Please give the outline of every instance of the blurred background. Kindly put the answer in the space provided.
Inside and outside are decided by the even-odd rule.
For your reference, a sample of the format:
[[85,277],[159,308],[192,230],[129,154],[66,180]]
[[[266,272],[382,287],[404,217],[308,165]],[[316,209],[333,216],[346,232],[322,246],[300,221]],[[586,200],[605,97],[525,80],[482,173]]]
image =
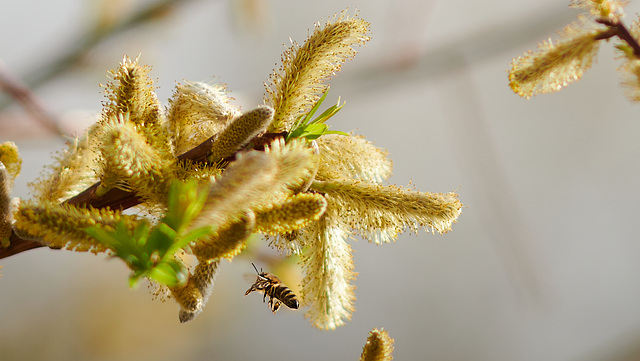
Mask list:
[[[390,182],[432,192],[457,191],[466,207],[450,234],[403,234],[396,243],[377,246],[361,240],[352,242],[357,273],[356,310],[350,322],[334,331],[317,331],[303,318],[304,310],[282,310],[274,317],[257,295],[242,296],[250,284],[242,276],[253,271],[250,261],[267,268],[278,254],[258,241],[250,256],[223,263],[211,298],[203,313],[192,323],[179,324],[175,302],[155,300],[145,286],[132,290],[127,287],[128,271],[122,262],[101,256],[40,248],[0,260],[0,360],[281,360],[358,360],[369,330],[383,326],[395,340],[396,360],[485,360],[560,361],[640,360],[640,238],[638,230],[640,191],[640,108],[624,98],[612,44],[603,44],[597,63],[581,80],[559,93],[523,100],[510,91],[506,74],[510,61],[560,29],[580,14],[564,1],[517,2],[506,0],[471,1],[379,0],[357,1],[196,0],[188,1],[26,0],[0,2],[0,57],[3,76],[12,75],[27,83],[39,101],[28,110],[15,104],[7,94],[0,94],[0,141],[16,141],[24,160],[22,173],[16,181],[14,196],[29,198],[28,183],[36,179],[55,151],[62,149],[65,140],[37,120],[55,119],[65,135],[80,134],[100,113],[103,98],[99,84],[107,82],[106,71],[115,68],[125,54],[152,66],[160,100],[165,104],[179,80],[226,82],[237,104],[248,110],[262,102],[264,84],[291,39],[303,43],[314,23],[348,7],[372,24],[372,39],[332,82],[327,105],[340,96],[348,103],[330,122],[334,129],[357,132],[389,151],[395,167]],[[640,10],[640,1],[630,1],[625,20],[629,25]]]

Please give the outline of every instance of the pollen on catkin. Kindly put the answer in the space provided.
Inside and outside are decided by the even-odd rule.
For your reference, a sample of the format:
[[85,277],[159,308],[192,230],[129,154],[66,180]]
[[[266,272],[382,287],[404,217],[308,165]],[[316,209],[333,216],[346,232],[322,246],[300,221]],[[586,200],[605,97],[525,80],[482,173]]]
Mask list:
[[248,209],[255,207],[263,206],[264,198],[268,197],[269,187],[273,184],[277,169],[277,163],[275,159],[260,152],[250,151],[242,155],[229,165],[221,176],[211,183],[207,199],[200,214],[194,220],[190,226],[194,229],[206,225],[221,229],[241,219]]
[[536,94],[555,92],[580,79],[586,70],[590,68],[595,59],[599,48],[600,42],[598,38],[599,34],[605,30],[589,29],[584,20],[566,26],[561,35],[561,39],[555,42],[550,39],[539,44],[537,52],[530,52],[512,60],[509,76],[510,86],[515,93],[522,97],[529,98]]
[[298,116],[306,112],[320,97],[327,87],[325,81],[339,71],[345,60],[353,58],[356,53],[354,46],[363,45],[369,40],[368,34],[370,23],[356,17],[349,17],[345,10],[328,20],[325,24],[317,23],[313,33],[301,47],[294,41],[291,46],[282,56],[282,67],[271,75],[269,84],[265,83],[266,91],[264,98],[264,103],[271,106],[275,109],[274,121],[269,128],[269,132],[289,131]]
[[191,82],[187,81],[183,84],[178,84],[172,97],[169,102],[169,107],[167,116],[168,128],[172,138],[176,155],[179,155],[193,148],[210,137],[219,133],[233,119],[241,115],[240,110],[230,104],[230,98],[224,85],[220,84],[210,84],[199,82]]
[[590,15],[599,18],[618,19],[624,16],[624,8],[628,1],[612,0],[572,0],[570,4],[570,8],[577,8],[589,10]]
[[118,68],[109,72],[111,79],[105,87],[105,93],[107,100],[104,104],[103,121],[128,114],[128,119],[145,138],[164,158],[169,159],[175,155],[171,150],[171,142],[164,124],[164,116],[161,105],[154,90],[153,80],[148,75],[151,69],[149,66],[140,66],[138,57],[132,61],[129,57],[124,56]]
[[360,361],[391,361],[393,358],[393,348],[394,340],[389,335],[383,328],[378,329],[376,328],[369,332],[363,351],[360,358]]
[[44,172],[37,180],[29,184],[35,199],[43,201],[60,202],[70,197],[79,193],[98,180],[95,172],[97,155],[95,152],[95,130],[99,127],[93,126],[83,137],[77,138],[67,142],[67,149],[61,151],[57,153],[53,164],[48,167],[48,171]]
[[293,196],[286,201],[280,204],[270,205],[266,208],[261,209],[256,212],[256,232],[271,235],[275,235],[287,233],[303,228],[310,223],[319,219],[326,209],[327,203],[325,199],[322,195],[313,193],[301,193]]
[[[619,53],[622,63],[619,67],[618,70],[622,75],[621,83],[625,93],[625,96],[631,101],[636,102],[640,102],[640,61],[633,53],[624,51],[625,47],[618,47]],[[637,20],[632,22],[628,29],[632,37],[636,39],[640,38],[640,21]]]
[[341,210],[341,214],[351,228],[366,239],[377,244],[389,242],[395,240],[399,234],[406,226],[416,233],[420,227],[436,232],[441,233],[449,231],[461,212],[462,205],[455,193],[440,193],[420,192],[391,185],[381,185],[358,181],[346,180],[325,182],[313,182],[312,189],[325,194],[329,203],[328,208],[336,207]]
[[392,162],[386,150],[377,147],[363,137],[359,136],[347,136],[336,134],[329,134],[321,137],[316,140],[319,148],[319,168],[316,177],[319,180],[342,179],[353,179],[362,180],[370,182],[381,183],[390,177],[392,172]]
[[283,138],[278,138],[265,148],[264,152],[252,151],[239,154],[235,161],[229,164],[223,173],[211,186],[207,200],[201,213],[195,221],[193,227],[206,224],[216,227],[224,227],[227,222],[233,223],[248,210],[258,210],[284,201],[293,194],[295,189],[305,182],[311,175],[311,170],[315,167],[315,163],[312,151],[304,140],[291,142],[285,145]]
[[339,214],[340,210],[329,207],[319,221],[311,224],[301,236],[306,247],[301,256],[300,262],[304,271],[305,275],[302,281],[302,304],[310,307],[304,316],[310,319],[311,324],[320,329],[331,330],[342,325],[349,320],[354,309],[355,296],[354,292],[355,287],[352,283],[356,276],[354,269],[352,250],[346,240],[350,235],[347,225],[342,223]]
[[22,159],[19,154],[17,146],[14,142],[6,141],[8,142],[0,143],[0,161],[4,166],[6,170],[7,174],[7,178],[8,186],[12,189],[16,177],[18,176],[21,170],[22,163]]
[[12,213],[11,190],[10,185],[10,176],[4,164],[0,160],[0,248],[10,246],[10,238],[12,231],[13,216]]
[[231,259],[240,253],[246,247],[246,242],[253,232],[255,225],[255,215],[251,212],[247,212],[244,217],[238,221],[216,232],[210,236],[199,240],[196,244],[191,247],[193,254],[201,261],[211,261],[218,260],[222,258]]
[[144,136],[137,132],[135,126],[127,120],[126,116],[119,116],[105,123],[100,131],[102,134],[100,148],[102,168],[101,184],[97,191],[99,195],[112,188],[120,188],[134,191],[146,201],[155,204],[163,204],[167,178],[166,173],[169,168],[170,161],[166,160],[145,140]]
[[132,231],[137,220],[136,216],[123,215],[119,212],[111,210],[107,208],[103,209],[76,207],[72,205],[43,202],[22,201],[15,215],[15,222],[14,226],[19,233],[30,239],[38,239],[44,244],[52,248],[58,248],[82,252],[90,251],[94,253],[103,252],[107,250],[106,246],[87,234],[83,229],[98,224],[107,230],[112,230],[120,220],[124,220]]
[[262,106],[245,113],[229,122],[227,126],[219,133],[212,146],[209,161],[213,163],[217,162],[234,154],[240,150],[259,134],[265,131],[273,119],[273,109],[266,106]]
[[195,267],[193,274],[190,275],[186,285],[182,287],[174,288],[170,288],[171,293],[180,306],[179,319],[181,323],[191,321],[201,313],[212,291],[216,272],[220,261],[200,261]]

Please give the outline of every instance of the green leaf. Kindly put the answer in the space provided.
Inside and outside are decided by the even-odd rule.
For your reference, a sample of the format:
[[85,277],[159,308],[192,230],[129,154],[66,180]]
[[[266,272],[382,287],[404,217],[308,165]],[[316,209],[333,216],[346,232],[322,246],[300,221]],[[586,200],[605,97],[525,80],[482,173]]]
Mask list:
[[187,282],[188,277],[188,273],[185,267],[181,264],[174,260],[166,262],[162,262],[157,265],[151,270],[148,277],[156,281],[172,287],[183,285]]
[[328,131],[328,126],[323,123],[335,115],[344,105],[340,105],[340,97],[338,100],[337,104],[332,106],[327,109],[319,116],[313,120],[311,120],[328,94],[329,88],[328,86],[327,89],[316,103],[307,114],[298,117],[285,139],[286,142],[294,138],[304,138],[308,140],[313,140],[325,134],[339,134],[348,135],[348,133],[332,131]]
[[199,239],[207,236],[213,233],[213,229],[207,225],[206,227],[202,227],[191,231],[185,235],[181,236],[174,244],[168,253],[174,253],[178,250],[185,247],[191,243]]
[[153,227],[146,221],[139,221],[132,230],[131,225],[123,221],[118,222],[113,229],[96,226],[86,228],[85,232],[114,251],[114,256],[123,260],[132,271],[129,278],[129,286],[134,288],[142,277],[147,277],[163,284],[170,286],[182,285],[188,280],[188,272],[186,268],[176,257],[176,253],[193,242],[214,232],[211,227],[202,227],[186,232],[192,221],[197,217],[205,203],[208,193],[200,187],[196,181],[182,182],[176,181],[170,185],[168,197],[168,209],[165,217]]
[[203,207],[208,193],[204,190],[201,190],[196,180],[191,180],[187,182],[174,181],[169,187],[168,206],[168,210],[162,221],[167,224],[176,231],[180,232],[199,214]]

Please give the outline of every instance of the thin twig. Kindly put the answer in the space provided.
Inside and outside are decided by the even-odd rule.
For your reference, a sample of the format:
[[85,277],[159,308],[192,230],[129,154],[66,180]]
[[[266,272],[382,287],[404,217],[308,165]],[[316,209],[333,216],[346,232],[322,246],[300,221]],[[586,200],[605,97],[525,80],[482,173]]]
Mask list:
[[[105,40],[111,37],[130,29],[158,19],[158,15],[163,15],[174,6],[183,4],[192,0],[161,0],[153,3],[132,14],[111,26],[93,29],[80,38],[72,42],[73,45],[57,58],[49,62],[38,67],[39,71],[27,72],[28,75],[24,77],[24,82],[29,89],[35,89],[56,77],[62,75],[76,64],[92,49]],[[11,103],[8,101],[0,101],[0,111],[7,107]]]
[[[622,23],[620,21],[601,18],[603,19],[596,19],[595,21],[601,24],[608,26],[613,33],[612,36],[616,36],[628,44],[633,50],[635,57],[640,59],[640,45],[636,39],[632,36],[626,26]],[[601,39],[605,39],[609,37],[601,37]],[[608,33],[603,33],[604,36],[608,35]]]
[[26,85],[16,76],[11,73],[6,67],[4,63],[0,60],[0,88],[21,104],[24,109],[33,116],[33,118],[50,131],[63,137],[64,133],[59,124],[59,120],[52,114]]

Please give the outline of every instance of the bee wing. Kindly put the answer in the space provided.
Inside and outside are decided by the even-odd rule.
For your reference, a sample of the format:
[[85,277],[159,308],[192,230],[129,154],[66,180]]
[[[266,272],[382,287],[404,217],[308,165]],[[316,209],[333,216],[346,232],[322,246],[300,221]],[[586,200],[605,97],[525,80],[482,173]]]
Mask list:
[[243,279],[247,282],[252,284],[256,282],[257,278],[258,278],[256,274],[248,273],[244,273],[243,275]]

